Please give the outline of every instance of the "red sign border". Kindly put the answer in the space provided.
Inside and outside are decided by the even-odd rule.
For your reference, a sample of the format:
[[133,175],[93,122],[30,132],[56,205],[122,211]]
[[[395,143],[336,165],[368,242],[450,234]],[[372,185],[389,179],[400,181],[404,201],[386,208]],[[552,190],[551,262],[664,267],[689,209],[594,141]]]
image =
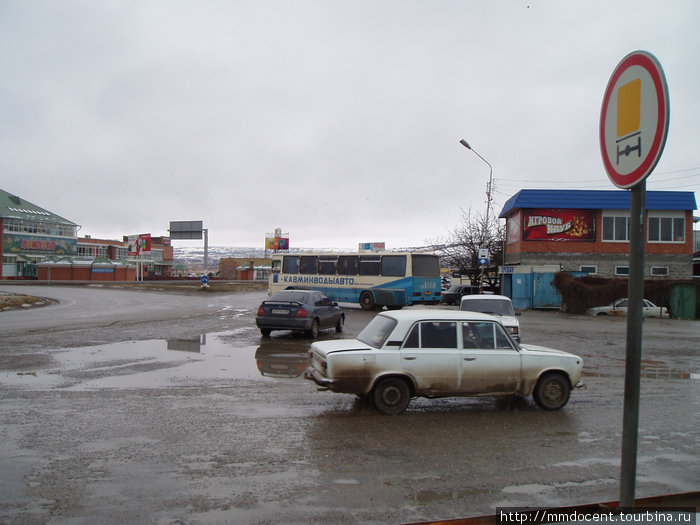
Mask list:
[[[643,180],[652,172],[659,160],[663,151],[668,133],[670,108],[668,89],[663,69],[657,59],[650,53],[643,51],[636,51],[629,54],[618,64],[611,77],[606,88],[601,109],[599,136],[603,163],[609,178],[617,186],[624,189],[630,188]],[[643,162],[636,170],[626,175],[618,173],[610,162],[605,142],[605,127],[610,99],[617,81],[624,72],[632,66],[639,66],[645,69],[650,75],[654,83],[659,111],[657,127],[652,146]]]

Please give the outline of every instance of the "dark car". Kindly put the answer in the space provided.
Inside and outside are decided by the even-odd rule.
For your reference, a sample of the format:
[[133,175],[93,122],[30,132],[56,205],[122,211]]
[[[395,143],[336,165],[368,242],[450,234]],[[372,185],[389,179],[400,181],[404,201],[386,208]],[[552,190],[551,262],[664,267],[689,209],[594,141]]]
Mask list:
[[342,332],[345,319],[344,311],[337,304],[321,293],[316,291],[295,289],[279,291],[261,304],[257,312],[256,323],[263,336],[269,336],[272,330],[288,330],[305,332],[309,337],[316,338],[320,330],[334,328],[338,332]]
[[470,285],[454,285],[442,293],[442,302],[449,305],[459,305],[462,296],[475,294],[479,294],[479,287]]

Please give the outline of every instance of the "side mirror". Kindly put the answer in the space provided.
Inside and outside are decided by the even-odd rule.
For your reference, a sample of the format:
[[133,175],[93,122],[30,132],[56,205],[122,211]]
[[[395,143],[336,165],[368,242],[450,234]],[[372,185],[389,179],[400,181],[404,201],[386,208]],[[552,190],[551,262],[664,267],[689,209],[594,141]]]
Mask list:
[[515,312],[516,317],[517,316],[521,316],[522,315],[521,312]]

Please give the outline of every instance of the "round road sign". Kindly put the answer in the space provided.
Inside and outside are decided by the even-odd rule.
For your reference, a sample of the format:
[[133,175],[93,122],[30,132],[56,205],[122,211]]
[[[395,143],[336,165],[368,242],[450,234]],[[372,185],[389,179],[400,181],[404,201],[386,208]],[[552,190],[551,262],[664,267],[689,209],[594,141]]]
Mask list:
[[603,161],[608,177],[618,187],[627,189],[642,181],[653,171],[663,151],[668,131],[670,110],[667,84],[663,70],[657,59],[650,53],[643,51],[636,51],[626,56],[613,71],[604,95],[600,119],[600,142]]

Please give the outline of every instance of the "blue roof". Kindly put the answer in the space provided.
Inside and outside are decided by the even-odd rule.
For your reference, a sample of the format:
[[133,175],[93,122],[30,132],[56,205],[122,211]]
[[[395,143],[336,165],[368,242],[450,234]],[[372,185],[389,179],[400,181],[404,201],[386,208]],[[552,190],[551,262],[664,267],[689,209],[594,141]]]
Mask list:
[[[513,211],[517,209],[547,208],[554,209],[630,209],[630,192],[626,190],[547,190],[523,189],[508,200],[500,213],[499,218],[505,218]],[[646,191],[646,210],[693,210],[697,208],[694,192],[674,191]]]

